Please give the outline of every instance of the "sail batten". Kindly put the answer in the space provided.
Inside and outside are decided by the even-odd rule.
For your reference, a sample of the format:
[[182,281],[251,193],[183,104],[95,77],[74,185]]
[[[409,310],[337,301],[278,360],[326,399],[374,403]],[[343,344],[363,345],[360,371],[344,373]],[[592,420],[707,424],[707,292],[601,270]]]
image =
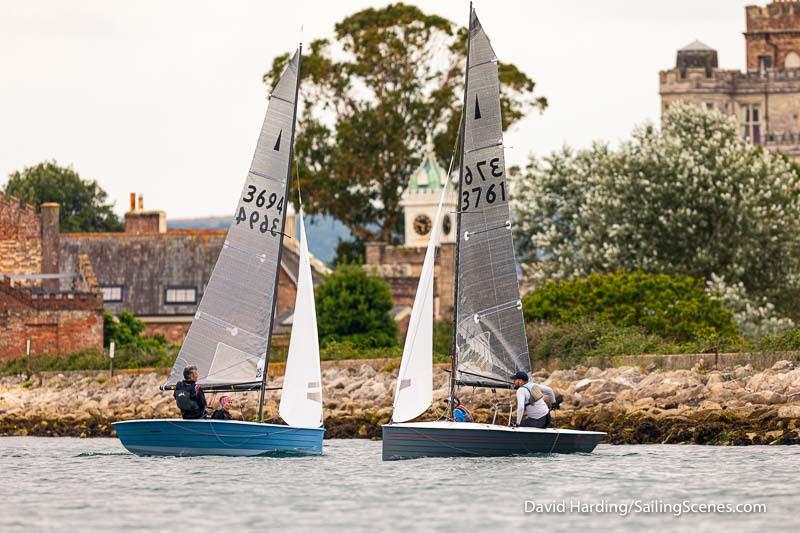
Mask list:
[[464,133],[461,165],[456,269],[455,342],[455,381],[462,385],[485,386],[504,386],[515,371],[530,371],[530,363],[521,305],[512,237],[508,187],[504,154],[497,57],[473,9],[470,17],[468,71],[465,87]]
[[277,82],[270,99],[252,160],[224,244],[203,294],[195,316],[166,384],[170,386],[183,379],[182,372],[186,365],[198,366],[199,384],[222,388],[262,381],[266,366],[267,349],[272,325],[285,218],[288,206],[287,189],[288,171],[291,158],[290,142],[279,142],[284,132],[293,131],[300,53],[299,48]]

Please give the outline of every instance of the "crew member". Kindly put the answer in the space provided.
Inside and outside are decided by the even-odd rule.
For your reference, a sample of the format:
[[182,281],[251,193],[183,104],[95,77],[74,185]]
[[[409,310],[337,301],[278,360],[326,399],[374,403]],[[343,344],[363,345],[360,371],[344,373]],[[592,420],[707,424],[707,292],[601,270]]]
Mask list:
[[553,390],[549,387],[542,384],[538,385],[530,382],[527,373],[520,370],[511,377],[513,381],[516,392],[517,408],[516,425],[525,427],[544,428],[548,427],[550,423],[550,407],[557,409],[558,405]]
[[460,402],[458,398],[453,398],[453,417],[455,422],[475,422],[471,414],[467,408]]
[[219,409],[215,410],[210,418],[217,420],[231,420],[232,416],[229,410],[232,403],[232,398],[229,396],[222,396],[219,400]]
[[175,387],[174,397],[184,419],[200,419],[205,417],[205,412],[207,405],[204,394],[200,386],[196,383],[199,377],[198,371],[196,366],[191,365],[184,368],[183,372],[184,380],[177,383]]

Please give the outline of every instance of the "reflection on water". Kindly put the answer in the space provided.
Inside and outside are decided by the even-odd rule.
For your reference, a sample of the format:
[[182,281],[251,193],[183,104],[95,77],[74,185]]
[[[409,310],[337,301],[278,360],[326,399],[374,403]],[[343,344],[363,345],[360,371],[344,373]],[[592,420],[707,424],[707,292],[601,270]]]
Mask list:
[[[593,454],[502,458],[435,458],[406,461],[381,462],[381,443],[359,440],[327,440],[323,457],[286,458],[142,458],[126,453],[116,439],[18,438],[0,438],[0,527],[2,531],[58,530],[106,531],[110,529],[153,530],[191,527],[193,531],[224,530],[305,530],[394,531],[402,527],[443,531],[520,528],[552,532],[589,528],[594,531],[640,531],[645,528],[679,531],[749,530],[773,526],[789,530],[800,528],[797,486],[800,476],[800,447],[609,446],[601,444]],[[694,503],[765,503],[766,514],[653,514],[525,513],[526,500],[537,503],[615,505],[659,501],[667,504]]]

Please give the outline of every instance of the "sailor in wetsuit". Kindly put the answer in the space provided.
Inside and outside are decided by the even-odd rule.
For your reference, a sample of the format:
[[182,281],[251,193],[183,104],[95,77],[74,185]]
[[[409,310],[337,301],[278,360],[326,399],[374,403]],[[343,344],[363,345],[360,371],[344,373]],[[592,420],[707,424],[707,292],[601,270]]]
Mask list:
[[177,405],[181,412],[182,418],[187,419],[198,419],[205,418],[205,412],[207,405],[204,394],[200,386],[196,382],[199,377],[198,371],[196,366],[191,365],[186,367],[183,372],[184,380],[177,383],[175,387],[174,396]]
[[[526,372],[521,371],[514,374],[511,378],[513,380],[516,391],[517,408],[516,425],[524,427],[545,428],[550,425],[550,408],[557,409],[558,405],[553,390],[547,385],[530,383]],[[545,396],[549,401],[545,402]],[[523,415],[528,416],[523,419]]]

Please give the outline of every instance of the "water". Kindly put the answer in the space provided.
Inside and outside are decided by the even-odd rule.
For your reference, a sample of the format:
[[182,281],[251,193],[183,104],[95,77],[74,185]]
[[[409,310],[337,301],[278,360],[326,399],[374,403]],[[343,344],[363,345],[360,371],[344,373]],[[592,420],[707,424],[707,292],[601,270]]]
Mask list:
[[[410,461],[381,462],[381,443],[359,440],[326,441],[325,456],[306,458],[141,458],[127,453],[116,439],[93,439],[0,437],[0,532],[74,530],[86,531],[190,529],[194,531],[226,530],[382,531],[413,530],[470,531],[519,529],[552,532],[586,529],[597,531],[741,531],[769,528],[797,531],[800,525],[798,482],[800,478],[800,447],[609,446],[601,444],[593,454],[504,458],[426,459]],[[639,500],[641,506],[659,498],[663,504],[702,503],[767,504],[766,514],[651,514],[525,513],[525,500],[548,503],[617,505]]]

